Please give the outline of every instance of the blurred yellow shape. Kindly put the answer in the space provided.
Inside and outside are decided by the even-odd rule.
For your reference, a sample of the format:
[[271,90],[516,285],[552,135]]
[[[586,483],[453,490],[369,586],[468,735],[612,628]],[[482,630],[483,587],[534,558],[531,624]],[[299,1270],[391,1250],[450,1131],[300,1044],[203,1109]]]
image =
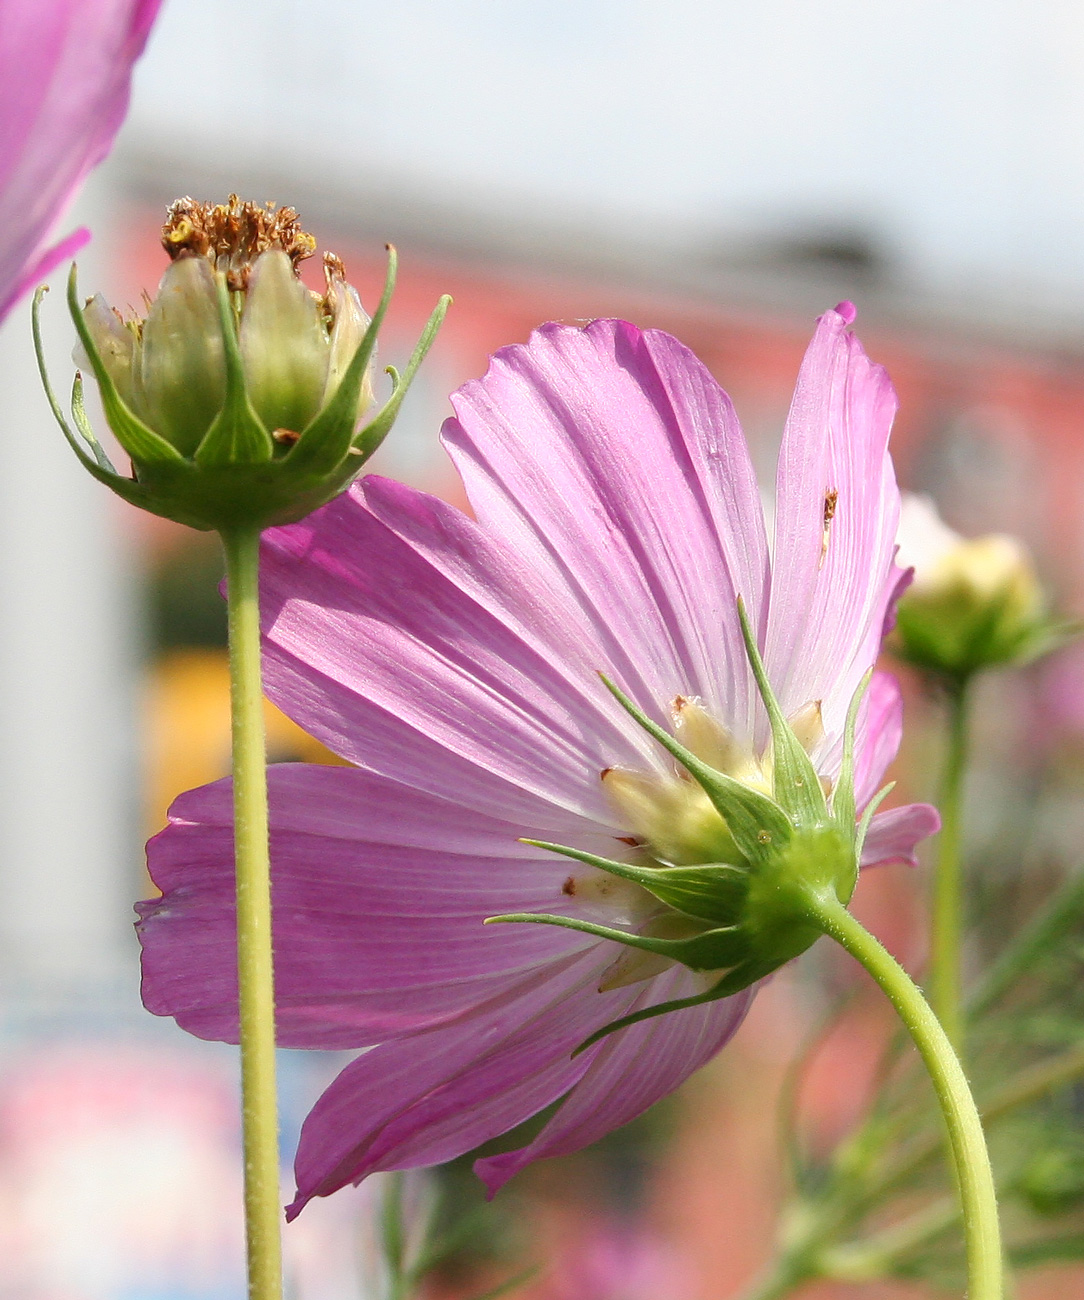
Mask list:
[[[225,651],[213,648],[192,648],[172,651],[155,662],[150,671],[145,711],[148,833],[154,834],[166,824],[168,806],[180,793],[230,774],[230,722],[228,665]],[[267,700],[264,711],[269,760],[341,764],[340,760]]]

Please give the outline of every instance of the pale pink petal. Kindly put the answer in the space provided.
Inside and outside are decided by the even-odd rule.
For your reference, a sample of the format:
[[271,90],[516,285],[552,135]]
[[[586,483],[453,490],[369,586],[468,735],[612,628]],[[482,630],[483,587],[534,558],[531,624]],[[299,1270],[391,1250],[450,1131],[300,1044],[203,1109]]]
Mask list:
[[[899,573],[893,562],[900,500],[886,444],[897,403],[885,369],[870,362],[856,337],[848,331],[854,308],[843,304],[822,316],[803,363],[788,419],[779,459],[772,583],[765,650],[768,672],[786,713],[816,698],[822,701],[826,731],[831,737],[840,733],[852,694],[877,655],[891,599],[899,584]],[[834,515],[826,525],[834,493]]]
[[924,839],[936,833],[941,827],[940,814],[929,804],[911,804],[874,814],[864,845],[861,862],[862,868],[896,862],[917,865],[916,846]]
[[[353,769],[276,764],[269,773],[272,815],[273,890],[279,1038],[286,1047],[358,1047],[447,1019],[497,992],[513,979],[569,952],[599,947],[599,941],[568,930],[542,926],[482,925],[486,917],[503,911],[572,911],[561,888],[568,875],[566,860],[516,842],[524,830]],[[236,952],[230,782],[221,782],[184,795],[171,809],[171,825],[148,845],[149,870],[164,896],[140,905],[144,1002],[154,1013],[174,1016],[183,1027],[202,1037],[237,1041]],[[605,852],[603,836],[592,847]]]
[[607,659],[598,666],[616,674],[630,691],[657,709],[678,694],[697,694],[741,735],[752,723],[754,694],[736,616],[736,596],[743,595],[755,625],[759,625],[768,570],[759,494],[749,456],[729,400],[698,360],[677,341],[658,331],[642,332],[624,322],[598,320],[584,328],[549,324],[533,334],[529,343],[496,352],[485,378],[466,385],[452,398],[458,419],[445,423],[445,439],[479,522],[591,614]]
[[[395,779],[528,825],[548,817],[548,831],[567,835],[578,823],[605,823],[613,816],[598,779],[602,769],[619,763],[646,767],[661,762],[657,748],[614,702],[598,677],[599,663],[575,606],[562,605],[507,548],[486,538],[477,524],[444,503],[409,489],[375,483],[368,490],[380,504],[383,519],[369,512],[357,487],[298,525],[268,532],[262,564],[262,603],[267,650],[266,689],[278,705],[342,756]],[[402,537],[384,519],[396,521]]]
[[[743,1020],[757,990],[750,988],[735,996],[645,1021],[604,1040],[590,1067],[537,1137],[526,1147],[476,1161],[475,1170],[493,1193],[523,1167],[536,1159],[575,1152],[636,1117],[661,1098],[669,1094],[710,1059],[728,1042]],[[677,968],[655,979],[635,1007],[701,992],[704,983],[682,968]]]
[[856,807],[861,811],[882,786],[887,768],[895,758],[902,738],[903,722],[903,701],[898,681],[892,674],[880,671],[873,674],[856,728],[855,782]]
[[299,1195],[287,1213],[292,1218],[313,1195],[327,1195],[380,1169],[409,1168],[446,1161],[512,1128],[563,1095],[581,1077],[599,1051],[598,1044],[575,1058],[570,1054],[591,1032],[625,1013],[644,996],[637,987],[599,993],[595,989],[606,959],[593,952],[555,965],[540,982],[510,986],[507,994],[456,1022],[371,1049],[346,1068],[321,1097],[303,1126],[295,1167]]
[[72,251],[78,233],[47,253],[51,231],[88,172],[107,154],[127,109],[131,68],[140,54],[159,7],[159,0],[9,0],[0,7],[0,319],[38,274]]

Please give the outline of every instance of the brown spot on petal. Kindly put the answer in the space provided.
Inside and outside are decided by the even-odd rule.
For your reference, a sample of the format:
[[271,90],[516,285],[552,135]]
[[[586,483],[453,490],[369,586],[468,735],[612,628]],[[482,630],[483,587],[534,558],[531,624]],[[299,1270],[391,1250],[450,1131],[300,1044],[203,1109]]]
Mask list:
[[826,491],[824,502],[823,524],[826,530],[831,523],[835,514],[838,501],[838,491],[834,489],[830,489]]
[[575,896],[577,889],[576,878],[570,875],[563,884],[562,891],[566,896]]
[[272,438],[278,443],[282,445],[291,446],[297,443],[302,435],[299,432],[285,428],[277,428],[272,433]]

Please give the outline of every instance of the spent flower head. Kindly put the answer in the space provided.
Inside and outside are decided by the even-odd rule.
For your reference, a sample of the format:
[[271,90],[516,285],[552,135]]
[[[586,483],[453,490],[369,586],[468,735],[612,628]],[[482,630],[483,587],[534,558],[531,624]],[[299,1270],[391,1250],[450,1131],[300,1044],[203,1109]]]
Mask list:
[[[154,513],[203,529],[282,523],[300,518],[344,489],[389,431],[407,388],[442,319],[448,300],[438,305],[402,377],[391,368],[393,392],[384,407],[363,423],[374,401],[370,373],[378,333],[394,286],[396,259],[391,249],[384,293],[371,322],[336,255],[324,254],[324,293],[312,293],[300,279],[298,267],[317,247],[292,208],[252,204],[233,195],[222,206],[181,198],[169,210],[161,241],[172,260],[144,317],[125,317],[98,295],[80,307],[74,269],[69,280],[69,305],[80,339],[76,362],[94,372],[110,428],[132,461],[132,476],[122,476],[112,465],[85,418],[80,374],[75,377],[71,413],[79,434],[70,429],[50,388],[53,410],[84,467],[128,501]],[[35,330],[42,295],[35,297]]]
[[[637,1115],[719,1051],[740,1024],[761,978],[816,939],[805,898],[849,899],[859,864],[912,859],[916,842],[937,828],[936,812],[922,805],[877,811],[878,787],[901,738],[900,688],[873,667],[902,575],[893,562],[900,501],[886,444],[896,404],[890,383],[849,330],[854,308],[845,305],[822,316],[803,364],[780,455],[774,546],[769,541],[752,461],[729,399],[694,356],[671,336],[615,321],[543,326],[527,344],[499,351],[484,378],[458,391],[443,435],[468,490],[473,518],[437,499],[372,475],[304,522],[266,534],[261,566],[267,693],[353,767],[275,766],[270,775],[278,1035],[283,1046],[368,1049],[327,1090],[305,1123],[297,1159],[298,1196],[290,1210],[374,1171],[448,1161],[561,1101],[535,1136],[474,1166],[492,1190],[536,1158],[575,1150]],[[162,897],[141,906],[145,1004],[200,1036],[231,1039],[237,1032],[230,787],[222,782],[182,796],[148,855]]]
[[1006,534],[993,534],[971,539],[964,538],[943,522],[931,498],[905,493],[901,512],[898,563],[913,570],[913,580],[900,599],[892,645],[901,658],[952,682],[963,682],[975,673],[988,668],[1028,663],[1076,636],[1076,626],[1051,615],[1031,556],[1020,539]]

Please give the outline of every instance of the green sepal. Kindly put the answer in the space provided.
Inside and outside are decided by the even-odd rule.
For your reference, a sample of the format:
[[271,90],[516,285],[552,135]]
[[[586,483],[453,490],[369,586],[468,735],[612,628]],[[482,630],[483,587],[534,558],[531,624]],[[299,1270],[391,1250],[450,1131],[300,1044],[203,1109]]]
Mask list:
[[36,290],[32,303],[32,333],[38,369],[51,410],[69,445],[85,468],[99,481],[133,504],[145,508],[146,492],[136,480],[123,477],[117,473],[89,427],[82,404],[81,381],[78,373],[73,387],[72,416],[94,455],[88,453],[86,446],[69,426],[50,382],[44,360],[44,351],[40,329],[40,304],[49,287],[43,285]]
[[170,466],[181,466],[187,463],[179,451],[169,442],[141,421],[122,400],[103,362],[78,301],[77,268],[73,262],[68,280],[67,297],[69,309],[78,334],[95,373],[106,418],[117,439],[139,471],[145,467]]
[[483,924],[506,923],[540,923],[574,930],[617,942],[623,945],[664,956],[693,970],[715,970],[732,967],[748,957],[748,940],[744,933],[735,926],[712,929],[685,939],[666,939],[632,933],[572,917],[540,913],[513,913],[487,917]]
[[[382,296],[360,344],[332,397],[302,432],[299,440],[283,460],[284,467],[294,474],[324,477],[340,467],[354,444],[360,393],[395,286],[397,271],[397,254],[393,245],[387,245],[388,263]],[[356,456],[349,468],[355,472],[363,463],[363,457]]]
[[612,860],[566,846],[524,838],[522,842],[587,864],[615,876],[637,883],[666,905],[693,918],[719,926],[730,926],[738,921],[749,890],[749,874],[745,869],[727,864],[652,868]]
[[200,470],[210,470],[257,465],[271,461],[274,455],[274,441],[253,407],[248,395],[242,358],[238,341],[236,323],[224,274],[215,272],[216,297],[223,341],[226,376],[226,390],[223,404],[192,456]]
[[817,825],[828,819],[828,809],[819,776],[811,760],[784,716],[768,679],[748,618],[743,599],[738,596],[737,608],[748,659],[771,725],[774,763],[773,788],[774,799],[790,816],[797,826]]
[[83,396],[83,383],[81,374],[77,371],[74,377],[70,402],[71,413],[77,429],[94,456],[99,467],[108,473],[117,474],[117,470],[105,452],[95,434],[87,416]]
[[778,964],[759,962],[750,959],[728,972],[721,980],[701,994],[657,1004],[640,1010],[618,1019],[597,1030],[575,1048],[570,1055],[574,1058],[605,1037],[643,1021],[686,1008],[701,1005],[730,996],[742,991],[774,971]]
[[665,748],[695,779],[725,822],[740,852],[753,864],[764,861],[793,837],[793,826],[783,810],[773,800],[704,763],[666,731],[655,723],[605,675],[600,674],[603,683],[636,722]]
[[896,782],[891,782],[887,784],[872,797],[864,810],[857,828],[855,843],[855,858],[856,866],[860,864],[863,849],[866,836],[873,817],[883,801],[891,792],[895,788]]
[[402,375],[392,367],[386,367],[393,380],[393,392],[385,405],[376,417],[359,432],[354,442],[355,449],[362,454],[360,463],[364,463],[378,448],[392,427],[404,398],[420,366],[431,346],[452,302],[451,295],[443,295],[438,302],[423,331]]
[[856,815],[856,805],[854,783],[855,744],[858,713],[871,681],[873,673],[872,666],[863,677],[850,702],[845,724],[843,751],[839,776],[832,798],[832,815],[840,830],[849,835],[853,834]]

